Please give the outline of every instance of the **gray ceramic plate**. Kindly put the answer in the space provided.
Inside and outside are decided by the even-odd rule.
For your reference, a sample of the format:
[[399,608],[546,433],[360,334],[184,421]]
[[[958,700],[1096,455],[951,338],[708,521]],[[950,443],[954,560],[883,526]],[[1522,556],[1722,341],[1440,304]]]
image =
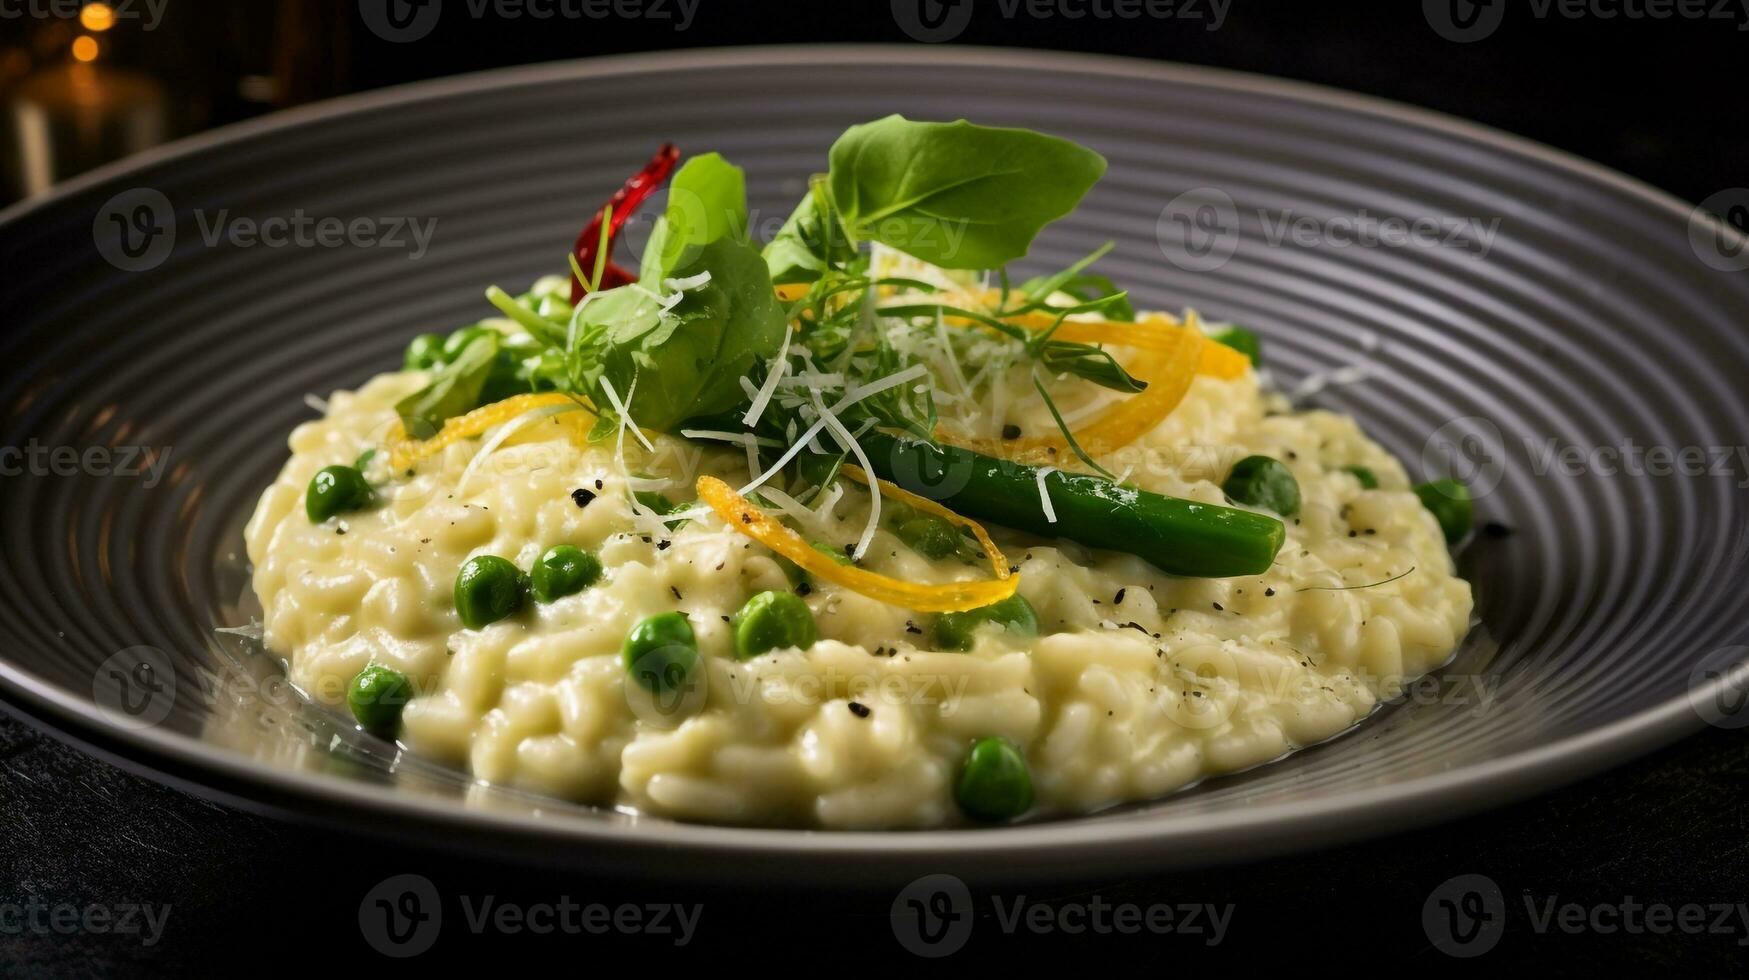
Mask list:
[[[0,306],[10,321],[0,352],[0,693],[12,710],[130,768],[244,805],[458,845],[661,873],[896,878],[934,870],[986,877],[1131,870],[1264,855],[1449,817],[1625,762],[1714,718],[1748,634],[1740,593],[1745,571],[1745,468],[1734,448],[1749,434],[1749,272],[1743,240],[1662,193],[1541,147],[1433,115],[1316,89],[1227,74],[1097,58],[942,49],[826,48],[618,58],[489,74],[353,98],[214,133],[96,174],[0,217]],[[1087,818],[989,830],[885,834],[771,831],[672,824],[473,787],[459,774],[394,752],[286,689],[275,661],[215,627],[249,620],[240,526],[283,459],[285,433],[312,413],[303,400],[392,367],[409,335],[477,318],[485,283],[517,284],[554,269],[581,221],[660,140],[721,151],[747,168],[756,227],[773,228],[844,126],[892,112],[1035,127],[1090,144],[1111,159],[1110,175],[1075,215],[1047,232],[1035,261],[1057,267],[1110,237],[1119,244],[1105,268],[1150,307],[1193,306],[1260,331],[1277,381],[1317,404],[1353,414],[1416,469],[1459,471],[1478,488],[1482,520],[1498,525],[1460,555],[1479,592],[1479,628],[1444,673],[1346,736],[1256,771]],[[373,223],[340,233],[276,247],[246,240],[247,223],[299,216]],[[436,223],[426,245],[391,219]]]

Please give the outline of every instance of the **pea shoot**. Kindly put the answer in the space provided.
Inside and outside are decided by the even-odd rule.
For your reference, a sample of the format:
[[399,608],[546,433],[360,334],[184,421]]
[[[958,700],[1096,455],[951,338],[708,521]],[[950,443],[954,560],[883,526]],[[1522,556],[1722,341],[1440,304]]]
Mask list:
[[480,629],[511,616],[522,606],[527,582],[521,571],[507,559],[493,555],[479,555],[462,564],[454,585],[455,606],[464,626],[469,629]]
[[434,333],[425,333],[414,337],[405,350],[403,364],[404,370],[428,370],[444,363],[443,348],[446,339],[441,335]]

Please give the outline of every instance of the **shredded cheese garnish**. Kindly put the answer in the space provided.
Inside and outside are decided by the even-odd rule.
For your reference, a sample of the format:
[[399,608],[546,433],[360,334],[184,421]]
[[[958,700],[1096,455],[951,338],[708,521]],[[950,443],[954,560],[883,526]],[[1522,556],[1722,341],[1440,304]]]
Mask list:
[[[1167,351],[1146,350],[1128,370],[1149,384],[1145,390],[1110,406],[1088,425],[1074,429],[1075,441],[1092,457],[1108,455],[1155,429],[1185,397],[1197,372],[1205,348],[1219,345],[1206,340],[1192,311],[1174,349]],[[943,427],[937,431],[937,437],[955,446],[1019,461],[1056,461],[1068,458],[1073,451],[1067,440],[1060,435],[1006,440],[978,438]]]
[[1045,466],[1037,469],[1035,478],[1043,513],[1049,523],[1057,523],[1057,518],[1046,482],[1048,476],[1056,471],[1054,467]]
[[[982,545],[998,578],[994,580],[924,585],[897,579],[854,566],[844,566],[811,546],[803,537],[762,511],[722,481],[710,476],[701,476],[697,483],[698,495],[728,526],[770,548],[813,575],[888,604],[925,612],[956,612],[979,608],[1012,596],[1018,588],[1020,576],[1009,569],[1007,560],[981,526],[925,498],[917,497],[885,481],[879,481],[882,492],[971,530]],[[866,484],[870,478],[858,467],[845,467],[843,473]]]

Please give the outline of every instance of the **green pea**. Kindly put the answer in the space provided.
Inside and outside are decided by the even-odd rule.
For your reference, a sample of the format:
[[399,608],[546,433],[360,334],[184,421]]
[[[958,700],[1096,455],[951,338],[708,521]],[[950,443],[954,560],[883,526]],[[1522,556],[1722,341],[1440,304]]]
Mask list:
[[371,503],[372,490],[362,473],[355,466],[333,465],[323,468],[316,473],[307,488],[305,501],[306,513],[312,523],[320,523],[340,513],[362,509]]
[[1438,522],[1448,544],[1456,544],[1468,534],[1473,524],[1473,503],[1471,495],[1466,486],[1459,480],[1449,478],[1432,481],[1415,486],[1413,491]]
[[443,364],[453,362],[467,346],[476,339],[483,337],[500,338],[501,334],[497,331],[481,325],[473,325],[453,331],[443,342],[441,349],[441,357]]
[[846,566],[853,566],[857,563],[844,547],[837,546],[816,541],[810,543],[812,548],[830,558],[839,565]]
[[975,742],[963,762],[955,787],[956,801],[967,814],[978,820],[995,822],[1013,819],[1025,813],[1033,803],[1033,789],[1029,769],[1024,758],[1012,744],[1000,737],[986,737]]
[[1039,634],[1039,623],[1035,610],[1025,598],[1018,593],[996,603],[964,612],[944,613],[938,616],[934,625],[934,639],[941,649],[965,651],[973,648],[976,630],[986,625],[994,624],[1019,637],[1033,637]]
[[434,333],[426,333],[415,336],[404,351],[404,370],[421,370],[433,368],[444,362],[442,351],[445,341],[444,336]]
[[736,656],[745,661],[772,650],[810,647],[819,640],[818,629],[810,609],[802,599],[790,592],[765,591],[754,596],[733,617]]
[[1378,489],[1379,483],[1375,474],[1369,468],[1358,465],[1343,466],[1343,471],[1347,472],[1355,477],[1363,489],[1370,490]]
[[348,687],[346,698],[352,714],[362,727],[374,733],[386,735],[392,734],[398,729],[403,709],[415,694],[412,684],[400,673],[384,665],[372,663],[368,665],[353,678]]
[[925,516],[912,519],[899,526],[896,533],[900,540],[925,558],[937,561],[957,552],[960,536],[959,531],[949,522],[939,517]]
[[1272,511],[1283,516],[1292,517],[1298,513],[1300,506],[1300,492],[1297,482],[1285,464],[1271,457],[1254,455],[1240,460],[1233,468],[1222,486],[1223,492],[1235,502]]
[[599,581],[603,573],[602,564],[596,555],[571,545],[563,544],[548,549],[536,560],[531,573],[531,592],[537,601],[547,603],[577,593]]
[[1233,325],[1226,325],[1221,329],[1209,335],[1209,339],[1245,354],[1254,367],[1260,363],[1260,343],[1255,334],[1241,327]]
[[469,629],[480,629],[514,614],[522,604],[527,584],[520,570],[508,560],[494,555],[480,555],[466,561],[459,570],[454,586],[455,606],[464,626]]
[[663,694],[680,689],[699,668],[701,658],[694,633],[685,617],[676,611],[641,620],[627,635],[622,646],[622,663],[633,679],[652,693]]

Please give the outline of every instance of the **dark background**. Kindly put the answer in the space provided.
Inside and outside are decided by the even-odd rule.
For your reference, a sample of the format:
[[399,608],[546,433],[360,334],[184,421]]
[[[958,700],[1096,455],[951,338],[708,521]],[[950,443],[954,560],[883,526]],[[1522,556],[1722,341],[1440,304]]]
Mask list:
[[[0,726],[0,901],[169,904],[169,929],[154,947],[127,936],[0,934],[0,974],[275,973],[296,969],[378,970],[390,965],[360,939],[358,905],[371,886],[394,873],[424,873],[443,893],[524,902],[704,902],[699,937],[676,951],[654,937],[476,936],[452,926],[414,966],[427,970],[477,956],[519,971],[668,968],[687,954],[716,968],[767,969],[798,953],[815,968],[851,970],[876,957],[902,956],[887,915],[892,893],[788,893],[757,882],[711,888],[566,875],[286,825],[209,804],[122,774],[5,719]],[[1057,904],[1091,901],[1235,903],[1232,932],[1212,951],[1182,937],[1064,935],[1000,937],[988,914],[952,965],[987,965],[1001,955],[1107,957],[1100,967],[1164,970],[1195,963],[1236,967],[1285,958],[1308,970],[1425,969],[1448,965],[1422,930],[1422,905],[1436,885],[1459,873],[1485,873],[1501,885],[1509,911],[1504,941],[1480,963],[1561,970],[1681,965],[1719,973],[1748,961],[1749,923],[1734,917],[1732,935],[1534,934],[1524,902],[1749,902],[1749,753],[1739,732],[1712,730],[1611,773],[1525,803],[1428,830],[1254,866],[1002,892]],[[1734,17],[1655,20],[1598,14],[1644,7],[1644,0],[1600,0],[1585,17],[1537,16],[1530,2],[1509,2],[1500,28],[1477,43],[1455,44],[1434,31],[1419,1],[1377,4],[1234,0],[1219,31],[1203,20],[1130,20],[1004,15],[1002,0],[973,0],[973,16],[956,43],[1080,50],[1201,64],[1305,80],[1442,110],[1541,141],[1630,174],[1691,201],[1749,182],[1749,108],[1742,97],[1749,11],[1704,4]],[[169,95],[173,129],[180,134],[331,95],[497,66],[622,52],[758,43],[917,43],[902,31],[887,0],[771,3],[703,0],[686,31],[673,20],[446,16],[421,44],[390,44],[368,32],[351,0],[168,1],[163,25],[149,35],[110,31],[103,56],[158,79]],[[38,21],[0,19],[0,96],[59,52]]]

